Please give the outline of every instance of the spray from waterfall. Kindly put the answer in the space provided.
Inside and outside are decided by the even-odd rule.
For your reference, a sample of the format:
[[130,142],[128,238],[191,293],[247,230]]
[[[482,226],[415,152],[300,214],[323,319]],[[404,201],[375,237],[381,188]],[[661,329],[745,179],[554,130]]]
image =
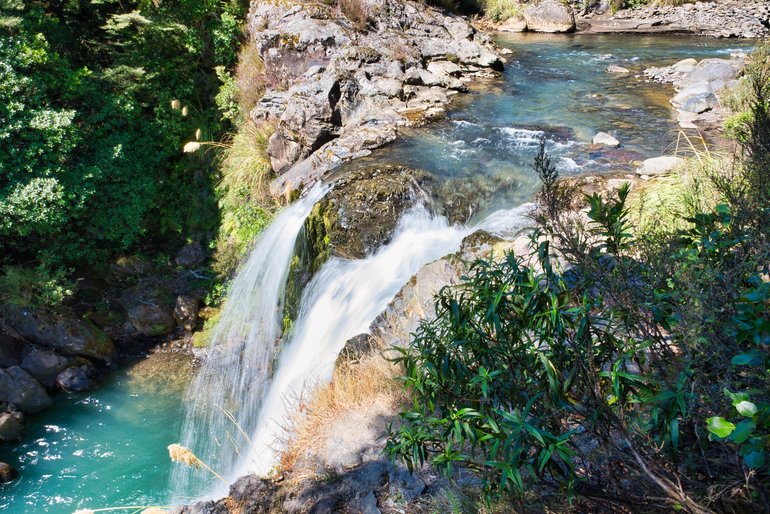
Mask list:
[[[281,330],[284,291],[297,237],[312,206],[324,195],[324,189],[319,186],[309,191],[307,195],[281,212],[255,243],[246,262],[238,272],[210,341],[207,355],[188,390],[186,404],[187,410],[181,438],[182,445],[192,449],[197,456],[224,477],[231,477],[239,456],[250,452],[248,439],[242,435],[253,433],[263,399],[269,388]],[[177,465],[172,472],[171,487],[175,501],[184,502],[197,498],[210,490],[210,483],[193,469]]]

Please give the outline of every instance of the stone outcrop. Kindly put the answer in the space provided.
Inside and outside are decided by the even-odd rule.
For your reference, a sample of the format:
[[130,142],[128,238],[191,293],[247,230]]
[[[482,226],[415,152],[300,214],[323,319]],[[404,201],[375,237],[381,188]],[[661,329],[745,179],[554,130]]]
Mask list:
[[7,306],[6,311],[7,315],[6,320],[13,329],[26,339],[41,346],[52,349],[61,354],[67,355],[88,357],[105,362],[111,362],[115,355],[115,350],[112,340],[100,329],[88,321],[75,318],[62,313],[54,313],[41,309],[34,310],[15,306]]
[[25,413],[35,413],[45,409],[51,405],[51,400],[44,388],[20,367],[16,366],[0,371],[0,402],[4,402],[15,405],[19,410]]
[[636,171],[637,175],[655,176],[664,175],[669,173],[684,163],[684,159],[676,156],[661,156],[644,160]]
[[724,0],[716,2],[699,1],[678,6],[652,4],[631,9],[622,9],[611,15],[610,2],[597,2],[596,8],[580,18],[578,25],[578,30],[599,33],[686,33],[719,37],[764,38],[770,35],[770,3],[751,0]]
[[528,31],[550,33],[563,33],[575,31],[576,26],[574,14],[571,6],[559,0],[542,0],[526,7],[523,11],[523,15]]
[[121,302],[126,311],[128,319],[133,327],[142,335],[150,337],[168,334],[176,327],[177,323],[173,315],[175,302],[174,298],[164,287],[146,284],[125,291],[121,298]]
[[317,3],[255,2],[249,17],[249,29],[253,43],[264,61],[270,86],[250,116],[256,124],[269,123],[276,128],[268,143],[268,154],[278,177],[270,187],[276,195],[308,185],[343,162],[367,154],[370,150],[395,139],[398,128],[442,116],[452,94],[467,90],[467,82],[478,76],[502,69],[502,63],[489,38],[460,18],[416,2],[389,0],[363,0],[368,18],[362,29],[345,18],[335,7]]

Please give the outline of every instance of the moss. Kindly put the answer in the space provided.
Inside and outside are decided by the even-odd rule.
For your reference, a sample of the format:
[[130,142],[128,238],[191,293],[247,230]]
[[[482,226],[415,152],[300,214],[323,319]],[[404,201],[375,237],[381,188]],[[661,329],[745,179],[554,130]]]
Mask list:
[[214,329],[221,315],[221,308],[206,307],[200,311],[199,316],[204,320],[203,329],[193,334],[192,343],[195,348],[202,348],[208,346]]

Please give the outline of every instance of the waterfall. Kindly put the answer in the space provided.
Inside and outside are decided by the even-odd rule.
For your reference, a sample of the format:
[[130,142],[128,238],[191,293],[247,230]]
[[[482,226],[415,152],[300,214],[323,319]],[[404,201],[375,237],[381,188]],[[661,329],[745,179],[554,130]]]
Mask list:
[[[246,435],[253,432],[262,401],[268,389],[281,329],[284,291],[297,237],[314,204],[324,195],[324,189],[319,186],[309,191],[307,195],[281,212],[255,243],[247,260],[237,274],[209,343],[208,354],[187,391],[185,420],[180,443],[192,449],[199,458],[225,478],[232,477],[239,455],[249,451]],[[210,480],[214,477],[176,464],[170,481],[174,502],[188,502],[210,491]],[[222,487],[212,493],[227,493],[227,484],[221,483]]]
[[326,262],[304,290],[300,310],[292,335],[282,350],[277,370],[263,405],[252,441],[252,452],[240,463],[239,474],[253,473],[266,474],[272,467],[281,448],[276,448],[276,441],[282,438],[282,428],[297,406],[301,395],[310,391],[318,384],[328,382],[331,378],[336,358],[347,340],[368,330],[370,324],[387,306],[397,292],[423,265],[458,249],[462,239],[468,232],[468,228],[450,227],[445,218],[432,216],[419,204],[407,212],[402,218],[391,242],[372,255],[364,259],[351,261],[333,258]]
[[[190,390],[188,410],[182,443],[223,476],[227,482],[216,483],[201,472],[195,474],[178,466],[172,478],[177,501],[185,501],[184,493],[213,499],[227,494],[227,485],[238,477],[248,473],[267,474],[276,463],[287,422],[297,407],[301,397],[331,379],[336,358],[348,339],[364,332],[409,279],[424,265],[458,250],[463,238],[479,227],[498,233],[514,231],[526,225],[526,206],[496,213],[474,227],[449,226],[445,217],[432,215],[419,203],[403,215],[390,243],[366,258],[352,261],[332,257],[323,265],[303,291],[299,312],[291,333],[278,352],[276,346],[280,333],[283,292],[296,238],[314,202],[323,197],[321,190],[315,190],[280,215],[256,244],[245,267],[239,272],[212,340],[214,347]],[[237,427],[221,409],[233,414]]]

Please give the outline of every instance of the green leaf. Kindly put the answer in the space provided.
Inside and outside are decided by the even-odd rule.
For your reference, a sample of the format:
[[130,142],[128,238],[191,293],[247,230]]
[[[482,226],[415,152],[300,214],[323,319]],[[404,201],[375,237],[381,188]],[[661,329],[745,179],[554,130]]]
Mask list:
[[743,415],[742,416],[751,418],[757,413],[757,409],[756,405],[752,402],[743,400],[737,403],[735,407],[739,414]]
[[752,419],[746,419],[737,424],[735,429],[730,436],[730,439],[737,444],[741,444],[747,440],[751,435],[756,425]]
[[758,451],[753,451],[744,456],[744,461],[747,466],[752,469],[757,469],[763,467],[765,463],[765,452],[760,450],[756,450]]
[[711,433],[720,438],[725,438],[731,434],[735,430],[736,426],[732,423],[728,421],[721,417],[712,417],[707,419],[707,430]]

